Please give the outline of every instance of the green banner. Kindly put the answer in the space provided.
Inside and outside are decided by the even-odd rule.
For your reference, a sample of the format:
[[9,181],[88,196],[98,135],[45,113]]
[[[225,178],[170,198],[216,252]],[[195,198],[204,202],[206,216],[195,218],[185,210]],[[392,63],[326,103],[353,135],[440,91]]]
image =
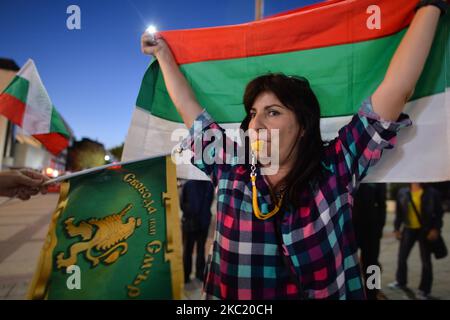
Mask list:
[[175,168],[170,157],[160,157],[126,164],[113,166],[71,178],[62,184],[58,206],[53,216],[46,242],[42,251],[38,267],[29,292],[29,298],[36,299],[180,299],[183,283],[178,197]]

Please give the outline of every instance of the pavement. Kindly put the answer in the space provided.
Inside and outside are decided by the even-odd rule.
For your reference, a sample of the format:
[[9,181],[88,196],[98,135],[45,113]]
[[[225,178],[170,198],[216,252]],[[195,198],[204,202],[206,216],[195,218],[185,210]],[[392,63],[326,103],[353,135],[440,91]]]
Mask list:
[[48,230],[48,225],[50,221],[51,215],[56,206],[58,198],[58,194],[49,194],[47,195],[39,195],[27,201],[21,201],[17,199],[0,198],[0,299],[24,299],[34,272],[41,249]]
[[[47,231],[51,215],[56,206],[58,198],[57,194],[38,195],[27,201],[22,201],[15,199],[0,198],[0,299],[18,300],[25,299]],[[382,280],[382,289],[388,299],[404,299],[408,298],[403,290],[395,290],[388,288],[388,284],[394,281],[399,243],[393,236],[393,203],[388,201],[388,216],[381,245],[380,261],[383,267]],[[450,256],[444,259],[440,260],[433,259],[434,281],[432,295],[437,298],[450,301]],[[408,262],[409,270],[409,281],[408,285],[411,289],[409,299],[414,298],[414,293],[419,284],[421,267],[418,248],[417,244],[412,251]],[[185,298],[191,300],[200,299],[202,283],[194,278],[190,283],[186,284],[184,294]],[[450,216],[448,212],[444,218],[443,236],[448,246],[450,246]],[[213,238],[213,232],[214,220],[213,220],[205,252],[209,252],[209,248]]]

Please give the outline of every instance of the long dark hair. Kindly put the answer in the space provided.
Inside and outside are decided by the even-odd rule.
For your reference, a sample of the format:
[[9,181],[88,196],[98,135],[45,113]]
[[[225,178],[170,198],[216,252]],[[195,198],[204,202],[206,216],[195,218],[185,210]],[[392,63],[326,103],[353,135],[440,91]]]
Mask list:
[[324,147],[320,131],[320,108],[319,103],[306,78],[294,76],[287,76],[281,73],[270,73],[258,77],[251,81],[246,87],[243,99],[246,112],[246,116],[241,125],[241,129],[247,130],[251,119],[250,111],[257,97],[262,93],[267,92],[271,92],[279,99],[282,104],[295,113],[297,121],[300,127],[302,135],[294,146],[297,150],[297,155],[295,160],[295,164],[291,171],[281,182],[286,185],[285,194],[285,198],[290,203],[297,207],[300,205],[300,192],[314,179],[320,177],[321,171],[321,163]]

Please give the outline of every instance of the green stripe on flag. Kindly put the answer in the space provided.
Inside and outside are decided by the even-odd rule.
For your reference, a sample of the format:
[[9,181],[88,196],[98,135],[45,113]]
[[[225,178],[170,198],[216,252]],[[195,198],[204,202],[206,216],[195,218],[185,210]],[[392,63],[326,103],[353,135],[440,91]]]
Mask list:
[[25,104],[26,104],[27,100],[28,93],[29,87],[29,81],[21,77],[15,76],[14,78],[8,86],[4,91],[4,93],[6,93],[12,96],[13,96]]
[[[280,54],[245,58],[194,63],[180,66],[201,105],[220,123],[233,123],[240,122],[246,114],[241,101],[246,84],[256,76],[269,72],[282,72],[289,75],[301,75],[308,78],[321,104],[322,117],[344,116],[354,114],[362,101],[373,92],[383,79],[391,59],[406,30],[406,29],[388,37],[369,41]],[[167,92],[158,64],[155,60],[149,68],[144,78],[137,101],[137,106],[151,112],[155,116],[171,121],[182,122]],[[443,20],[436,36],[439,41],[435,41],[424,71],[417,85],[413,99],[444,92],[446,86],[445,75],[450,66],[445,67],[445,47],[448,43],[448,28],[442,26]]]
[[441,19],[439,25],[432,48],[429,55],[422,74],[418,82],[417,82],[414,94],[411,100],[414,100],[434,94],[445,92],[447,86],[449,87],[450,64],[450,59],[448,56],[450,41],[449,42],[450,36],[448,27],[450,20],[448,14],[444,19]]
[[[141,107],[147,110],[147,111],[151,111],[151,105],[155,95],[156,81],[158,78],[159,67],[155,60],[149,65],[149,66],[146,72],[142,81],[136,104],[136,105]],[[162,94],[167,93],[166,91]]]
[[70,135],[61,117],[57,111],[56,110],[54,106],[53,105],[52,109],[50,125],[50,132],[56,132],[64,135],[68,137],[70,136]]

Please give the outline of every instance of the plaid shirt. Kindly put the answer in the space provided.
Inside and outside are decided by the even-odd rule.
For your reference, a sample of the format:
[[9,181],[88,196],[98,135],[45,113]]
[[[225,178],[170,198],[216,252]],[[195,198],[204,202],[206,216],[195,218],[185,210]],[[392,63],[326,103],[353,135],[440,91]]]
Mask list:
[[[340,129],[337,137],[326,146],[322,163],[325,177],[312,183],[299,194],[301,205],[296,208],[288,204],[273,217],[263,221],[256,218],[252,208],[252,192],[249,166],[240,164],[220,164],[192,157],[191,162],[208,175],[217,189],[217,225],[211,254],[208,259],[204,291],[205,298],[212,299],[299,299],[298,287],[291,280],[294,273],[298,278],[307,296],[312,299],[365,299],[361,278],[353,227],[351,222],[352,196],[359,182],[367,173],[368,168],[378,162],[383,150],[394,147],[398,130],[411,124],[408,115],[402,114],[397,122],[382,121],[372,110],[371,96],[363,102],[358,113],[353,116],[349,124]],[[222,153],[202,134],[209,129],[218,129],[225,132],[210,116],[207,112],[203,110],[190,130],[190,136],[182,143],[193,151],[204,151],[213,157]],[[258,203],[263,213],[269,212],[273,207],[270,188],[258,169],[257,174]],[[275,231],[275,218],[279,215],[283,215],[279,225],[283,244],[279,244]],[[293,273],[289,272],[281,254],[287,255]]]

